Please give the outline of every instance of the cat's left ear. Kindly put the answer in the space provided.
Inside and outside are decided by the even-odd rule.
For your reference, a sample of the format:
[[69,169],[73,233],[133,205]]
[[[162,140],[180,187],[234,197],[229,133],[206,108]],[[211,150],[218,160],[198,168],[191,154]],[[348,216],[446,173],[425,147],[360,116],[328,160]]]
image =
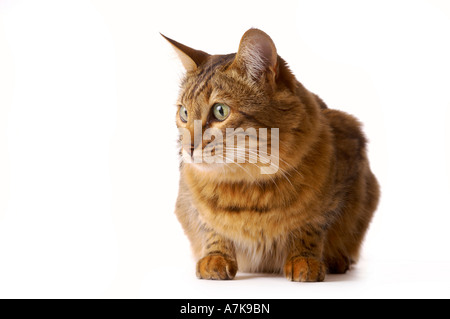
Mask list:
[[234,63],[238,68],[246,72],[253,80],[258,81],[266,74],[271,75],[274,79],[277,75],[278,63],[278,54],[274,43],[270,37],[264,32],[258,29],[249,29],[243,36],[240,42],[239,48]]
[[180,59],[187,72],[196,70],[210,55],[208,53],[198,50],[196,50],[184,45],[161,34],[168,42],[172,45]]

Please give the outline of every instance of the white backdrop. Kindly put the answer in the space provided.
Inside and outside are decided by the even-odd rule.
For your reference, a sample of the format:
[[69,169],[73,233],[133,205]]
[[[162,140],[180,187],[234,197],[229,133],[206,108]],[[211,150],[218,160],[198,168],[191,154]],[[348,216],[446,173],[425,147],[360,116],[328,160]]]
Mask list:
[[[447,0],[331,1],[102,1],[98,0],[52,1],[0,0],[0,297],[237,297],[292,298],[317,297],[450,297],[450,235],[448,229],[450,222],[450,6]],[[236,52],[241,35],[250,27],[259,27],[273,38],[279,53],[290,65],[299,80],[308,88],[322,97],[328,105],[356,115],[364,124],[368,138],[372,167],[382,186],[382,200],[366,240],[360,264],[346,276],[330,276],[325,283],[306,285],[291,283],[280,277],[242,274],[229,283],[196,280],[188,243],[173,213],[178,181],[176,145],[175,102],[182,68],[171,48],[160,36],[160,32],[190,46],[212,53]]]

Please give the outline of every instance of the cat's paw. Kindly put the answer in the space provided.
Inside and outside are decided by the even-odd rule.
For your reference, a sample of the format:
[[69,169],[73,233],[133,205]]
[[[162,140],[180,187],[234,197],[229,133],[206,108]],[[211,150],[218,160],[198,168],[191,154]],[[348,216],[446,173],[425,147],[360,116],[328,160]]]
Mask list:
[[284,267],[284,273],[288,280],[298,282],[317,282],[324,281],[326,271],[324,263],[319,260],[315,258],[301,257],[291,257],[286,263]]
[[196,271],[197,277],[200,279],[223,280],[228,280],[234,278],[238,269],[236,261],[225,257],[221,255],[217,254],[218,255],[209,255],[199,260],[197,264]]
[[343,256],[339,257],[341,258],[336,258],[330,259],[326,261],[327,269],[328,273],[333,274],[345,274],[350,268],[350,266],[352,262],[350,258],[347,258]]

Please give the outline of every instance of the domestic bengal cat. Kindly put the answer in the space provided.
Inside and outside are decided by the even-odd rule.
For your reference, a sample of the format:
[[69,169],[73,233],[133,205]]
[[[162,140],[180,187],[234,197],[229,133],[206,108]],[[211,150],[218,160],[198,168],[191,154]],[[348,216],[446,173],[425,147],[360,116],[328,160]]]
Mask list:
[[[252,153],[240,154],[241,162],[207,163],[181,162],[179,191],[175,212],[189,239],[197,262],[196,273],[199,279],[233,279],[238,271],[282,273],[291,281],[304,282],[324,281],[326,273],[345,273],[358,258],[360,247],[379,200],[379,185],[369,166],[366,150],[366,139],[356,118],[341,111],[329,109],[321,99],[298,82],[284,60],[278,55],[273,40],[261,30],[251,28],[242,36],[237,54],[213,55],[186,46],[164,36],[171,43],[186,70],[178,99],[177,126],[191,133],[189,138],[180,137],[180,154],[184,151],[193,156],[196,151],[204,151],[213,144],[217,153],[231,151],[223,140],[207,139],[196,142],[195,137],[212,128],[226,135],[226,128],[278,128],[279,148],[272,154],[278,161],[278,169],[272,174],[264,173],[259,169],[268,163],[250,161]],[[194,122],[200,123],[194,133]],[[266,145],[272,144],[267,137]]]

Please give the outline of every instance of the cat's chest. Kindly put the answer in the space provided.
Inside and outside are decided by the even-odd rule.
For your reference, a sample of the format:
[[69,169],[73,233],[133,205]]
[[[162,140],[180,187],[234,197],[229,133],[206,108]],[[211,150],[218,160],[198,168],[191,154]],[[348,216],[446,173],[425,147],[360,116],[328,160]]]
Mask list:
[[298,224],[298,213],[294,211],[295,209],[294,201],[286,196],[292,194],[285,192],[284,197],[272,189],[265,189],[258,185],[228,185],[215,185],[210,187],[206,187],[197,190],[194,203],[199,213],[200,218],[207,224],[221,234],[237,242],[249,244],[271,242],[282,237],[290,230],[293,225]]
[[242,223],[249,220],[250,216],[263,214],[267,215],[272,213],[279,208],[275,200],[277,195],[273,190],[269,189],[264,190],[256,185],[234,183],[236,184],[222,184],[212,185],[200,189],[196,189],[197,197],[196,202],[201,209],[202,215],[207,215],[212,219],[227,219],[228,223]]
[[193,186],[193,191],[196,198],[200,202],[211,211],[220,212],[226,212],[231,214],[248,212],[257,213],[269,213],[278,209],[282,209],[289,205],[297,195],[295,191],[283,189],[283,185],[268,183],[245,183],[211,183],[198,187]]

